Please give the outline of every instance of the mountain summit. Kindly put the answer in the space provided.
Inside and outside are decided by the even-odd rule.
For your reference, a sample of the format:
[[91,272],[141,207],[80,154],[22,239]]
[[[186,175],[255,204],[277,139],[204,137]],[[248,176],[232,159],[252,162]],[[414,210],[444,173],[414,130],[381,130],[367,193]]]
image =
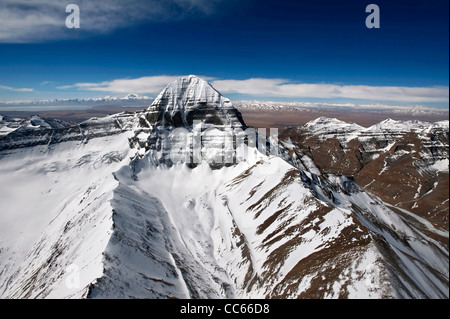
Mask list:
[[245,126],[240,112],[234,107],[229,99],[225,98],[214,88],[206,81],[194,75],[182,77],[168,85],[157,97],[148,110],[148,120],[153,125],[158,124],[178,127],[182,126],[191,127],[194,120],[201,120],[204,124],[223,125],[227,125],[233,127],[241,127]]
[[[236,144],[236,137],[242,134],[246,127],[241,114],[232,104],[230,100],[224,97],[206,81],[196,76],[191,75],[182,77],[171,83],[160,93],[149,108],[140,117],[139,124],[135,131],[135,138],[131,141],[141,157],[148,152],[152,153],[150,157],[154,163],[170,165],[179,160],[194,167],[201,162],[200,156],[213,166],[211,167],[220,168],[225,164],[231,164],[236,162],[235,155],[225,150],[232,151],[224,144]],[[170,156],[177,152],[177,160]]]

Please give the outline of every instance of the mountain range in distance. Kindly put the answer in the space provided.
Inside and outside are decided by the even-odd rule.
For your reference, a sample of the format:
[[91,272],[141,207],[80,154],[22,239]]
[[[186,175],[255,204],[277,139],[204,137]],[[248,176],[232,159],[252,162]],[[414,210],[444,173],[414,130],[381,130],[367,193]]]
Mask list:
[[[255,127],[275,127],[282,130],[304,124],[319,117],[336,118],[343,121],[352,122],[368,127],[389,118],[396,120],[419,120],[429,122],[434,122],[448,119],[449,115],[448,109],[436,108],[421,106],[395,106],[371,104],[342,104],[298,102],[251,101],[246,100],[233,101],[234,106],[245,116],[246,123]],[[79,123],[92,117],[101,117],[125,111],[135,112],[145,109],[153,102],[154,97],[131,93],[123,97],[116,97],[108,96],[96,98],[68,99],[30,100],[0,102],[0,113],[6,116],[24,118],[34,115],[39,115],[45,118],[53,118],[75,123]]]
[[28,100],[6,101],[0,102],[0,107],[4,108],[9,107],[36,107],[65,106],[76,106],[76,105],[88,107],[88,106],[103,105],[113,105],[117,104],[124,105],[137,105],[142,104],[142,102],[146,103],[150,102],[154,100],[154,98],[143,95],[132,93],[130,93],[123,97],[112,96],[108,96],[96,98],[83,98],[79,99],[75,98],[71,99],[70,98],[64,99],[55,99],[33,100]]

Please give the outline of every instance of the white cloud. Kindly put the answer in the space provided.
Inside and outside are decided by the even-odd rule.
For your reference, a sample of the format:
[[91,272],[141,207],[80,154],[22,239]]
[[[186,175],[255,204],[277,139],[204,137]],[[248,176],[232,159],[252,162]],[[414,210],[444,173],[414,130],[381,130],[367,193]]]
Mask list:
[[18,92],[33,92],[34,90],[35,89],[29,88],[16,88],[8,86],[0,85],[0,90],[4,90]]
[[[192,14],[212,14],[215,7],[220,0],[211,1],[207,0],[105,0],[98,1],[88,0],[67,1],[57,0],[0,0],[0,43],[29,42],[39,42],[51,39],[58,39],[89,34],[100,34],[120,28],[135,25],[147,21],[155,21],[178,20]],[[65,12],[66,6],[71,3],[76,3],[80,9],[80,29],[75,30],[66,28],[65,23],[66,18],[69,14]]]
[[69,85],[57,87],[59,89],[66,89],[75,88],[79,90],[94,91],[114,93],[128,93],[132,92],[141,94],[146,93],[158,93],[170,83],[176,80],[179,76],[149,76],[133,79],[118,79],[110,81],[106,81],[97,83],[77,83],[73,85]]
[[311,98],[334,99],[338,98],[382,101],[405,102],[421,103],[430,102],[449,102],[449,88],[444,86],[434,87],[418,87],[384,86],[350,85],[324,84],[300,84],[284,79],[274,79],[252,78],[245,80],[218,80],[211,82],[215,87],[224,94],[230,93],[234,93],[258,96],[288,98]]
[[[374,101],[406,102],[413,103],[449,102],[449,87],[412,87],[390,86],[347,85],[327,84],[300,84],[284,79],[253,78],[244,80],[220,80],[209,77],[206,78],[215,88],[223,94],[242,94],[257,97],[286,98],[294,98],[298,99],[311,98],[317,98],[326,100],[331,99],[344,99]],[[108,92],[111,93],[148,93],[157,94],[168,84],[178,78],[178,76],[149,76],[133,79],[120,79],[95,83],[77,83],[73,85],[61,86],[57,88],[64,89],[75,88],[79,90]]]
[[[71,85],[59,86],[58,89],[70,89],[74,88],[83,91],[95,91],[113,93],[127,93],[150,94],[158,94],[162,90],[170,83],[178,79],[181,76],[167,76],[164,75],[160,76],[150,76],[131,79],[117,79],[110,81],[106,81],[95,83],[78,83]],[[202,77],[206,80],[211,80],[214,78],[206,77]]]

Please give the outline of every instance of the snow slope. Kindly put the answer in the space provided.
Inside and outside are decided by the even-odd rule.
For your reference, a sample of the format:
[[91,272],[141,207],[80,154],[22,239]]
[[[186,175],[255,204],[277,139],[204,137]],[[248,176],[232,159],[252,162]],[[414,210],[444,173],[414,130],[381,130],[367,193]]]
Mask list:
[[[80,298],[83,293],[64,289],[64,273],[71,264],[77,264],[82,271],[81,282],[86,285],[102,274],[102,252],[107,243],[112,222],[110,214],[111,191],[115,188],[117,183],[110,173],[129,161],[129,149],[127,141],[130,131],[124,133],[91,140],[89,143],[78,141],[16,149],[2,152],[0,171],[1,178],[0,191],[2,198],[0,202],[1,219],[0,228],[0,237],[2,269],[0,284],[1,295],[12,297],[67,297],[73,295]],[[44,290],[37,289],[37,285],[44,285]],[[23,290],[23,286],[27,286],[28,290]]]

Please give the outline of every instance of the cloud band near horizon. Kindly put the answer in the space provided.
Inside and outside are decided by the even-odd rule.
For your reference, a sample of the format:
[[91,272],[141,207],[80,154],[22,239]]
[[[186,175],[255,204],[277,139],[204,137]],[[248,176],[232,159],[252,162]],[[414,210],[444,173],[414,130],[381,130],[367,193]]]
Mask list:
[[0,90],[3,90],[17,92],[34,92],[34,89],[30,88],[16,88],[8,86],[0,85]]
[[[391,86],[347,85],[319,83],[299,83],[286,79],[252,78],[241,80],[208,78],[207,79],[221,94],[237,94],[249,96],[273,98],[298,98],[343,99],[381,101],[386,101],[408,103],[449,103],[449,86],[419,87]],[[76,89],[82,91],[94,91],[114,93],[158,94],[168,84],[178,78],[178,76],[149,76],[132,79],[119,79],[94,83],[79,83],[57,87],[61,89]]]

